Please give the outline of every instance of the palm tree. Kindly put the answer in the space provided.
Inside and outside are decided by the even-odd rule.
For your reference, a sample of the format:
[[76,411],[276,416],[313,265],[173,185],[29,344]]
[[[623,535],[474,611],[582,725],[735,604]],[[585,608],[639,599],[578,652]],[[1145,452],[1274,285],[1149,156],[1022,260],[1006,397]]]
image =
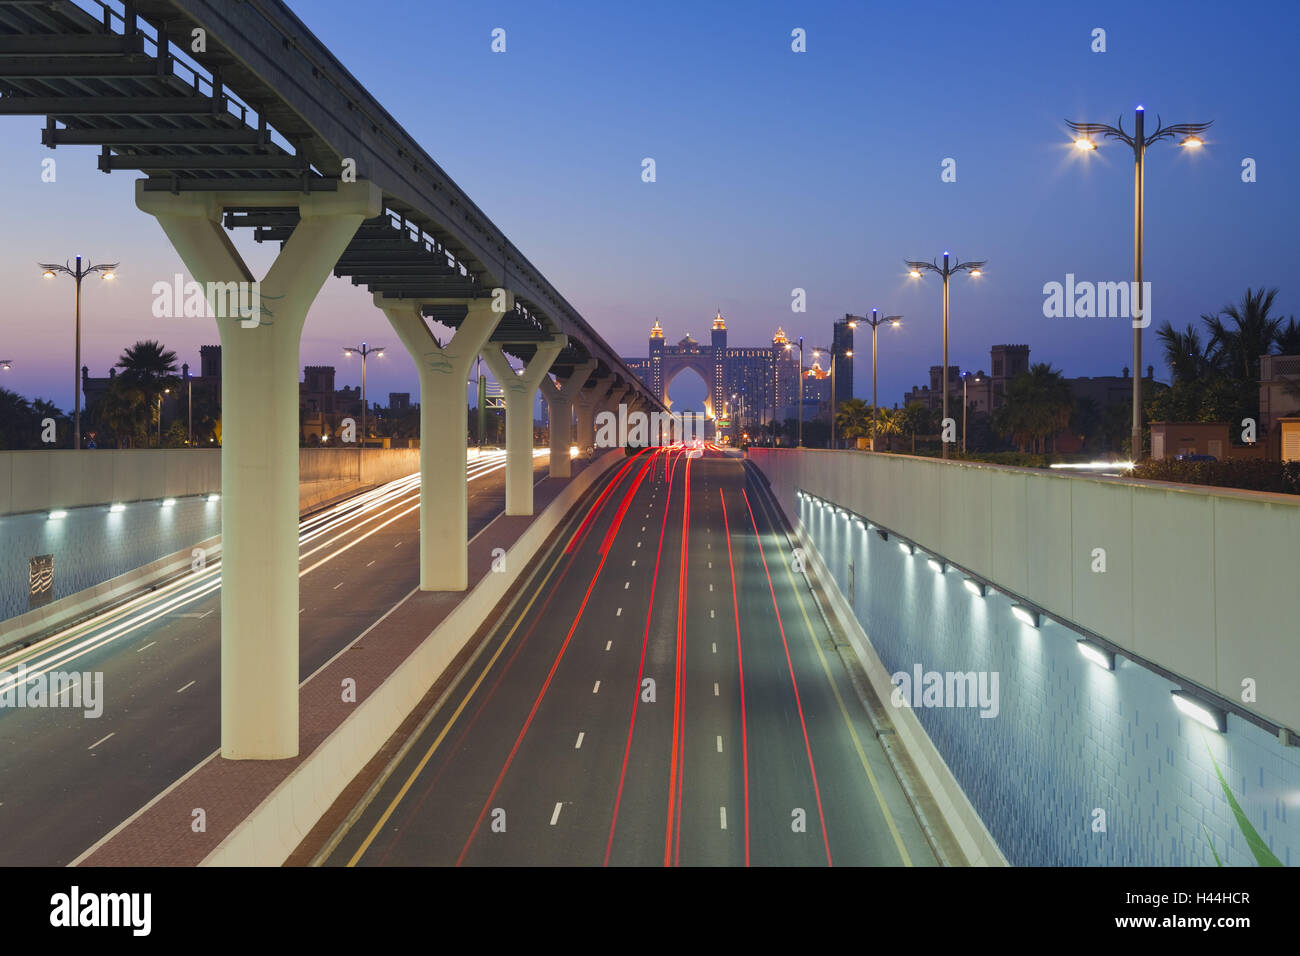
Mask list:
[[130,384],[124,375],[113,378],[108,388],[96,404],[92,417],[94,421],[110,431],[116,440],[118,446],[134,447],[136,441],[143,439],[147,442],[148,423],[151,419],[151,407],[142,388]]
[[852,439],[867,437],[870,433],[871,427],[871,412],[870,407],[864,400],[857,398],[850,398],[840,403],[835,418],[835,422],[841,436]]
[[1157,331],[1157,337],[1163,342],[1165,360],[1171,371],[1174,382],[1195,382],[1203,380],[1214,369],[1215,357],[1208,348],[1202,345],[1198,331],[1189,322],[1184,332],[1177,332],[1167,320]]
[[900,426],[904,434],[911,435],[911,452],[915,454],[916,437],[918,433],[929,434],[933,433],[933,417],[930,411],[924,403],[917,401],[908,403],[901,412],[901,419]]
[[1031,445],[1035,452],[1042,453],[1048,440],[1068,426],[1073,404],[1069,387],[1062,374],[1048,363],[1035,363],[1009,383],[1006,393],[1006,403],[994,414],[994,429],[1011,439],[1023,454]]
[[[1270,352],[1282,323],[1281,317],[1271,319],[1268,313],[1279,290],[1276,288],[1254,291],[1249,288],[1240,303],[1225,306],[1217,316],[1202,315],[1202,319],[1211,335],[1208,348],[1220,353],[1224,370],[1233,377],[1245,380],[1257,380],[1259,372],[1259,357]],[[1224,316],[1232,323],[1224,322]]]
[[117,364],[124,369],[121,377],[126,384],[139,388],[148,404],[151,422],[155,414],[161,415],[161,407],[158,400],[165,390],[179,387],[180,382],[177,376],[176,353],[166,349],[157,340],[142,340],[124,351]]
[[877,435],[886,437],[886,451],[892,451],[892,436],[902,434],[904,415],[900,410],[889,408],[878,408],[876,412],[875,429]]
[[0,449],[23,449],[31,446],[30,425],[32,410],[26,399],[14,392],[0,387]]
[[1279,326],[1275,338],[1278,354],[1289,355],[1300,355],[1300,327],[1293,315],[1285,326]]

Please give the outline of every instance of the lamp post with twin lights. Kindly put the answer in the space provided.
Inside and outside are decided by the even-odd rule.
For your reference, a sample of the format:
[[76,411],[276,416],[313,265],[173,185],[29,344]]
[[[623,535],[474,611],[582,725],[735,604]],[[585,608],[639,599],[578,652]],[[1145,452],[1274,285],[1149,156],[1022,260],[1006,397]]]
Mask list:
[[1135,161],[1134,194],[1134,250],[1133,359],[1131,457],[1134,462],[1142,460],[1142,378],[1141,374],[1142,328],[1151,323],[1143,301],[1144,183],[1144,160],[1146,147],[1160,140],[1181,136],[1178,146],[1194,149],[1205,144],[1200,135],[1214,122],[1164,125],[1158,115],[1156,130],[1149,136],[1145,135],[1144,108],[1138,105],[1135,112],[1135,126],[1133,136],[1124,132],[1121,117],[1116,127],[1105,124],[1066,122],[1075,135],[1074,145],[1081,151],[1089,154],[1098,148],[1093,137],[1098,135],[1119,140],[1133,149]]
[[[920,278],[924,271],[931,271],[941,276],[943,284],[942,289],[942,366],[941,377],[943,392],[941,430],[948,420],[948,353],[949,331],[949,278],[962,271],[968,271],[972,277],[982,276],[982,267],[988,260],[964,262],[950,261],[949,253],[944,251],[942,267],[936,262],[925,262],[917,260],[905,260],[911,278]],[[949,458],[948,441],[942,441],[942,458]]]

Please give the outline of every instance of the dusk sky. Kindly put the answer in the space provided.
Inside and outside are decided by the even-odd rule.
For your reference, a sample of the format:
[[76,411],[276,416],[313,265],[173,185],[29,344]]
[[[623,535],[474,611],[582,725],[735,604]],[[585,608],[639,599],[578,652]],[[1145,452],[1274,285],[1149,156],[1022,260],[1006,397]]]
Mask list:
[[[1170,318],[1178,328],[1241,298],[1247,287],[1278,286],[1280,314],[1300,313],[1300,282],[1289,248],[1300,216],[1298,99],[1294,54],[1300,10],[1296,3],[875,3],[443,3],[426,0],[290,0],[297,14],[618,352],[643,357],[649,328],[657,316],[671,342],[690,332],[705,341],[715,309],[726,316],[730,345],[766,345],[778,325],[812,345],[829,344],[833,319],[873,308],[906,316],[903,329],[881,330],[880,399],[893,405],[940,360],[940,281],[908,279],[901,260],[941,255],[989,260],[984,277],[952,280],[950,361],[967,369],[988,369],[990,344],[1021,343],[1069,375],[1118,374],[1131,360],[1128,319],[1044,318],[1044,283],[1063,280],[1122,281],[1132,279],[1132,152],[1111,140],[1089,156],[1071,148],[1064,119],[1131,125],[1135,105],[1169,123],[1214,121],[1201,151],[1160,143],[1148,150],[1145,259],[1155,326]],[[199,345],[219,341],[212,319],[153,319],[151,285],[184,270],[155,221],[134,208],[132,173],[100,174],[93,147],[42,148],[39,118],[0,118],[0,190],[7,225],[0,271],[6,290],[0,357],[15,363],[0,385],[72,407],[73,283],[42,280],[35,261],[122,261],[117,283],[86,280],[82,361],[98,376],[136,339],[158,338],[197,368]],[[419,392],[414,367],[365,290],[336,279],[329,281],[310,313],[302,340],[302,364],[335,364],[339,385],[360,383],[360,363],[345,364],[340,347],[365,341],[390,347],[383,365],[370,365],[370,396],[383,404],[389,391]],[[870,336],[858,333],[855,393],[870,398]],[[259,274],[275,254],[240,231],[234,239]],[[671,397],[697,407],[705,387],[683,377]],[[1152,326],[1143,359],[1168,380]],[[491,30],[506,29],[507,52],[490,52]],[[57,159],[57,182],[41,182],[42,159]],[[807,290],[807,313],[790,311],[794,288]],[[807,53],[791,52],[794,28],[806,30]],[[655,159],[657,182],[641,181],[644,157]],[[944,159],[955,159],[957,182],[940,181]],[[1093,29],[1105,29],[1106,52],[1091,52]],[[1257,182],[1241,181],[1246,157],[1257,163]]]

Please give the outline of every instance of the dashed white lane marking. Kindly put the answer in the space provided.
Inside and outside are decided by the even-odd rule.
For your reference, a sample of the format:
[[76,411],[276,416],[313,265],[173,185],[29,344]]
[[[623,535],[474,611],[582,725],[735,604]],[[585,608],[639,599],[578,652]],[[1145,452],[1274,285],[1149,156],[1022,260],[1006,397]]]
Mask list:
[[722,738],[720,734],[716,738],[716,744],[717,752],[720,753],[722,752]]
[[398,541],[393,547],[395,548],[400,547],[403,542],[402,541]]
[[706,549],[712,550],[711,549],[711,544],[707,543],[706,544]]
[[642,542],[640,541],[638,541],[636,547],[638,548],[642,547]]
[[579,732],[575,745],[575,749],[580,749],[584,738],[584,732]]
[[375,560],[371,560],[371,561],[367,563],[366,567],[372,566],[375,562]]
[[712,565],[710,560],[708,563],[708,568],[711,569]]
[[340,581],[339,583],[335,585],[332,589],[336,590],[343,585],[344,581]]
[[720,695],[719,683],[715,682],[713,686],[714,688],[714,693],[715,697]]
[[710,609],[710,618],[715,618],[715,611],[714,609]]
[[556,825],[562,808],[562,802],[557,802],[554,809],[550,822],[551,827],[552,826]]
[[631,566],[635,567],[636,563],[636,561],[634,558],[631,563]]
[[625,590],[629,588],[630,586],[630,581],[626,582],[625,583]]
[[305,608],[300,608],[299,614],[301,615],[302,614],[305,612]]
[[646,526],[642,526],[641,530],[643,533],[646,529]]
[[610,650],[612,646],[612,640],[608,641],[607,642],[605,648],[606,652]]
[[93,744],[88,747],[88,750],[92,750],[100,744],[106,741],[116,734],[113,732],[97,741]]
[[149,648],[155,645],[157,641],[153,641],[137,649],[137,653]]
[[712,651],[715,655],[717,652],[717,646],[715,641],[713,644],[712,642]]
[[594,684],[592,693],[594,694],[598,693],[599,687],[601,682],[598,679]]
[[196,681],[191,681],[176,691],[178,694],[183,692],[196,683]]
[[712,592],[714,590],[712,582],[711,584],[710,582],[709,587],[710,592]]
[[721,805],[720,810],[720,822],[722,831],[727,829],[726,812],[726,807]]

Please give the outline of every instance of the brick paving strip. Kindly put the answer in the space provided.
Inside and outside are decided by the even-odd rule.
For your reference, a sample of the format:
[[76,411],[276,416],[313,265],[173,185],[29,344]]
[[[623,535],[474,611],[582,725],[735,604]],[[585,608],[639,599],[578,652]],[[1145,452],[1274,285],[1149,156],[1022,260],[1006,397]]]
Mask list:
[[[299,757],[276,761],[207,759],[127,821],[80,862],[81,866],[197,866],[392,674],[469,593],[465,592],[415,592],[300,687],[300,726]],[[534,516],[498,516],[468,545],[471,587],[490,572],[493,548],[512,545],[571,480],[546,478],[534,488]],[[341,702],[341,683],[346,677],[356,680],[356,703]],[[192,832],[193,811],[201,807],[206,815],[206,832]],[[452,673],[473,647],[468,645],[446,671]],[[589,463],[575,459],[572,470],[575,478]]]

